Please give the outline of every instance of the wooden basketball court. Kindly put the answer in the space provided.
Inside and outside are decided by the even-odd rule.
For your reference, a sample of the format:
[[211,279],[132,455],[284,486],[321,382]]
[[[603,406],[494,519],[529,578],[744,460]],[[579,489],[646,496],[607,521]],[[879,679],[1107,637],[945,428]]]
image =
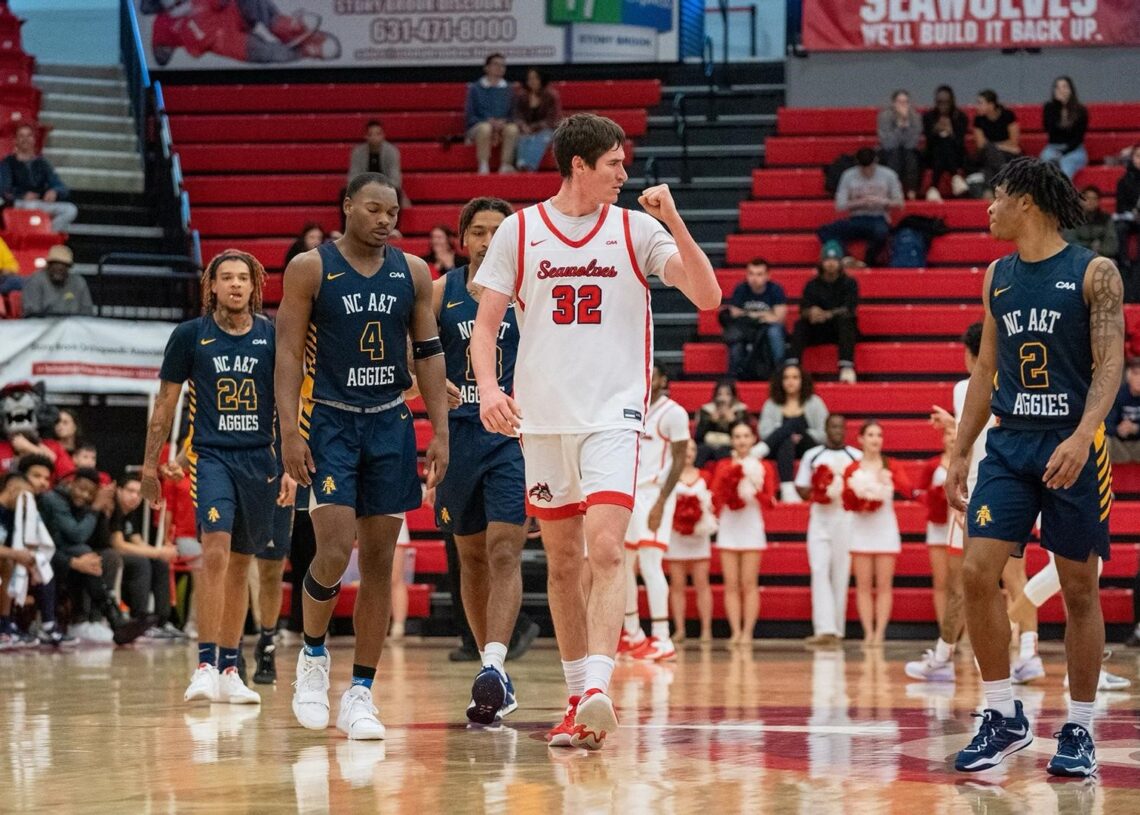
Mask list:
[[[184,704],[181,697],[195,658],[191,648],[156,644],[123,649],[87,648],[67,653],[7,653],[0,657],[0,811],[27,813],[321,813],[325,812],[436,813],[861,813],[1106,813],[1140,813],[1140,652],[1118,652],[1110,668],[1135,683],[1127,692],[1103,693],[1095,729],[1100,776],[1092,781],[1051,780],[1044,770],[1066,705],[1060,644],[1043,645],[1048,678],[1016,691],[1030,716],[1038,740],[994,771],[970,775],[953,772],[951,758],[971,737],[981,689],[968,654],[959,655],[957,686],[924,685],[906,679],[902,663],[921,654],[920,642],[811,652],[790,641],[763,641],[750,650],[688,643],[671,666],[619,662],[612,690],[623,724],[602,752],[546,748],[542,733],[560,717],[565,693],[554,643],[542,640],[522,661],[509,663],[521,706],[500,729],[469,729],[463,714],[474,666],[447,662],[449,642],[412,642],[387,649],[377,683],[386,742],[348,742],[336,729],[317,734],[295,725],[290,708],[294,644],[280,648],[278,686],[263,688],[260,708]],[[350,640],[332,640],[334,705],[349,680]]]

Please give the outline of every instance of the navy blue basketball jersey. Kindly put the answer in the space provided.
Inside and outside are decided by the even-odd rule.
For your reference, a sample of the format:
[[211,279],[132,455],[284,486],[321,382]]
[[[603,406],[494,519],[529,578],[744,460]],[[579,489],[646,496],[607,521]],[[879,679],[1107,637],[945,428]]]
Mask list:
[[1072,244],[1048,259],[1033,263],[1022,261],[1015,252],[999,260],[995,265],[990,288],[990,309],[997,327],[997,370],[992,397],[992,411],[1004,427],[1030,429],[1058,429],[1074,427],[1080,422],[1092,376],[1093,364],[1089,331],[1089,310],[1083,294],[1085,272],[1095,253]]
[[[470,338],[479,305],[467,289],[467,266],[454,268],[446,274],[443,296],[439,314],[440,338],[444,349],[448,379],[459,388],[462,403],[449,414],[455,418],[479,418],[479,397],[470,355]],[[507,310],[500,327],[497,344],[498,374],[498,386],[508,394],[512,393],[515,362],[519,343],[519,333],[513,303]]]
[[415,299],[414,282],[403,252],[388,246],[383,264],[370,278],[357,272],[331,242],[317,247],[322,263],[322,280],[312,311],[306,344],[306,378],[302,391],[303,396],[331,404],[368,409],[392,402],[411,385],[407,359],[408,332]]
[[159,376],[162,380],[176,383],[189,382],[190,441],[193,447],[222,448],[252,448],[270,446],[274,440],[274,391],[275,331],[269,320],[259,315],[254,317],[252,328],[244,335],[232,335],[221,329],[210,314],[177,325],[169,338]]

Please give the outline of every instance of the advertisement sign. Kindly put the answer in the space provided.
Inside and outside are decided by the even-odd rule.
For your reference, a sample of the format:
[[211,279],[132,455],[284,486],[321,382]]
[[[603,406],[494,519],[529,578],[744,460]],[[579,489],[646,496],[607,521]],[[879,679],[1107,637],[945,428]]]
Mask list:
[[678,60],[677,0],[294,0],[135,0],[143,39],[151,67],[183,70],[248,68],[385,67],[480,64],[489,53],[500,52],[514,64],[553,64],[586,61],[674,61]]
[[808,51],[860,51],[954,49],[997,49],[1097,46],[1140,44],[1140,20],[1136,0],[804,0],[803,42]]

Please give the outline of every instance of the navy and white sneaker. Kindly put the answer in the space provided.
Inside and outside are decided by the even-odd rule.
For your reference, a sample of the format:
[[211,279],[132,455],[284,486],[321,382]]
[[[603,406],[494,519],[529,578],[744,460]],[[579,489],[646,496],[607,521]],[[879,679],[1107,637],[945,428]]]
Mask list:
[[507,698],[507,679],[493,666],[484,666],[475,679],[472,687],[471,700],[465,713],[470,722],[482,725],[492,725],[500,715]]
[[1032,743],[1033,738],[1028,719],[1024,714],[1021,701],[1015,701],[1015,717],[1005,718],[995,709],[987,709],[981,714],[972,714],[982,719],[978,732],[968,746],[958,753],[955,762],[955,769],[964,772],[975,772],[991,768],[1001,763],[1005,757],[1023,749]]
[[519,707],[516,699],[512,680],[508,674],[505,678],[506,693],[503,704],[497,717],[500,720],[514,711]]
[[1058,740],[1057,752],[1047,765],[1047,771],[1050,775],[1065,777],[1087,777],[1096,773],[1098,768],[1093,740],[1088,729],[1075,723],[1066,723],[1059,733],[1053,734]]

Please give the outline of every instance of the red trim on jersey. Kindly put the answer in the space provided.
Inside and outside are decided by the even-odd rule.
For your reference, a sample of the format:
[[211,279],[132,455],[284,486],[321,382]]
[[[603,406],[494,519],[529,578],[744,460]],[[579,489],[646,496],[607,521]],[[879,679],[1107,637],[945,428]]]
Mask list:
[[630,258],[633,269],[641,283],[648,289],[649,283],[642,272],[636,259],[635,252],[633,246],[629,218],[629,210],[623,210],[623,227],[627,250]]
[[597,505],[614,505],[623,507],[632,511],[634,504],[634,500],[632,495],[614,491],[598,491],[587,496],[585,502],[587,508]]
[[657,540],[642,540],[638,544],[639,548],[656,548],[664,551],[668,551],[668,544]]
[[524,272],[525,223],[524,210],[518,211],[518,227],[519,239],[518,237],[517,266],[515,284],[515,299],[521,309],[525,311],[525,304],[521,297],[520,293]]
[[543,203],[538,203],[537,208],[541,218],[553,235],[566,245],[576,249],[584,246],[598,233],[605,221],[608,213],[609,208],[608,204],[604,205],[596,223],[592,229],[581,240],[575,241],[571,240],[562,234],[555,226],[547,214]]
[[639,542],[633,542],[627,541],[623,544],[625,549],[631,551],[636,551],[639,547]]
[[542,520],[554,521],[572,518],[582,514],[583,510],[581,501],[557,507],[537,507],[526,500],[526,510],[527,514]]

